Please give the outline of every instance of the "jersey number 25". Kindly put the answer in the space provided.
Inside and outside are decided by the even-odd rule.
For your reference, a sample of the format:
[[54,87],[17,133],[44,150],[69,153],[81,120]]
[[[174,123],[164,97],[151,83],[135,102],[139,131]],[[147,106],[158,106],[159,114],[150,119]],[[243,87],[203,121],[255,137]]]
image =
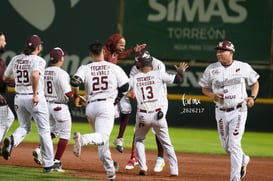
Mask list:
[[93,80],[92,89],[93,87],[93,91],[106,90],[108,89],[108,76],[103,76],[99,77],[93,77],[92,82]]

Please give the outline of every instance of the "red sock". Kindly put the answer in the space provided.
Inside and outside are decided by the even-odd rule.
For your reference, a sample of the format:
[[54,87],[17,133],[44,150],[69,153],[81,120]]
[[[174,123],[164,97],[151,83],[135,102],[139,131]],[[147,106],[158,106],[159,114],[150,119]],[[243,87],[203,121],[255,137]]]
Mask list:
[[117,138],[123,138],[124,133],[129,120],[129,118],[130,114],[121,114],[120,117],[120,126],[118,136]]
[[60,138],[58,143],[56,152],[55,157],[55,159],[60,160],[61,160],[61,158],[65,150],[68,143],[68,140]]
[[160,141],[158,140],[157,136],[155,136],[157,145],[158,153],[158,157],[162,157],[163,159],[164,154],[164,150],[162,145]]

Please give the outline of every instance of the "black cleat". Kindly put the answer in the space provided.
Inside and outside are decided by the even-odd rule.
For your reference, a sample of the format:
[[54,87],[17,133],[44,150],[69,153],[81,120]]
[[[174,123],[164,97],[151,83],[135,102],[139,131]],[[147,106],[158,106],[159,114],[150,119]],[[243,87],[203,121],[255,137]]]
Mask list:
[[9,160],[10,158],[11,152],[13,148],[14,144],[14,139],[12,135],[11,136],[4,139],[4,142],[2,150],[2,156],[5,158],[3,159]]
[[44,173],[57,172],[64,172],[64,170],[62,168],[62,163],[59,161],[55,161],[53,165],[49,167],[44,167],[43,170]]

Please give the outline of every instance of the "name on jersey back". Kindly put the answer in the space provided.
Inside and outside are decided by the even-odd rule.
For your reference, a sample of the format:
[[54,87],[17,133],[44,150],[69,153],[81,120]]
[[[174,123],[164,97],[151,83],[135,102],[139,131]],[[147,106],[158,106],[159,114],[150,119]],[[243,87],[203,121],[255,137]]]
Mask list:
[[138,77],[137,80],[136,86],[138,87],[151,85],[156,83],[154,82],[153,78],[154,80],[154,76],[146,76],[144,77]]
[[55,76],[55,72],[53,71],[47,71],[49,70],[45,71],[44,76],[45,80],[53,80],[54,78],[53,77]]
[[99,66],[92,66],[90,67],[91,71],[91,76],[98,76],[105,75],[109,75],[109,72],[110,66],[106,65],[101,65]]
[[17,60],[14,65],[14,68],[17,70],[22,70],[29,69],[30,68],[30,64],[29,60]]

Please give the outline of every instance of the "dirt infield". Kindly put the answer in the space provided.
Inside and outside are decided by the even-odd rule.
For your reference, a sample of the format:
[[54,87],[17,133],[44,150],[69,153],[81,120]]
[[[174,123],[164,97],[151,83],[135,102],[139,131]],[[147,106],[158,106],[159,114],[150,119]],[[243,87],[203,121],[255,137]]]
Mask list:
[[[130,156],[130,150],[126,149],[124,153],[119,153],[113,148],[111,148],[113,159],[119,162],[120,168],[117,174],[116,181],[141,181],[145,180],[168,181],[229,181],[229,175],[230,165],[228,156],[212,155],[206,155],[182,153],[177,153],[179,164],[180,175],[177,177],[170,177],[168,161],[165,158],[166,164],[164,171],[160,173],[152,173],[156,158],[156,152],[147,151],[147,161],[149,169],[147,176],[139,176],[137,166],[134,170],[126,171],[124,167]],[[98,156],[97,148],[92,146],[83,148],[81,158],[76,158],[72,152],[72,146],[69,145],[62,159],[63,165],[63,169],[68,170],[73,170],[74,172],[70,175],[74,177],[86,178],[102,180],[106,180],[106,176],[102,164],[99,159]],[[252,157],[247,170],[247,174],[243,181],[273,181],[273,158],[254,158]],[[32,151],[37,146],[36,144],[22,143],[12,151],[11,159],[7,161],[1,158],[0,163],[2,165],[11,165],[22,166],[37,167],[32,158]]]

